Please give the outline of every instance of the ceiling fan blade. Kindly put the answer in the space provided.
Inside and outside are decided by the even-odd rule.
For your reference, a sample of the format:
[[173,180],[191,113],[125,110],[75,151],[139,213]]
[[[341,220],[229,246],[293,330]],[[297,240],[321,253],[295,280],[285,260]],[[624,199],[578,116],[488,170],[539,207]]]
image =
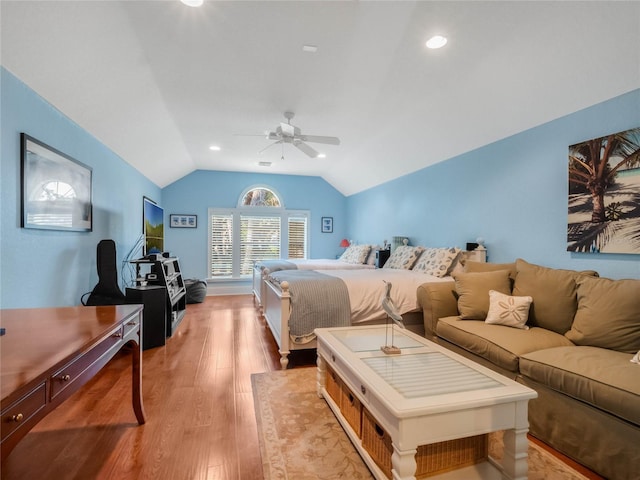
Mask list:
[[339,145],[341,140],[337,137],[324,136],[306,135],[299,135],[300,140],[315,143],[319,143],[335,145]]
[[272,143],[258,152],[258,154],[261,154],[266,150],[271,147],[275,145],[283,143],[282,142],[282,140],[279,140]]
[[297,140],[293,142],[293,145],[299,149],[307,155],[312,158],[316,158],[318,156],[318,152],[308,145],[301,141]]

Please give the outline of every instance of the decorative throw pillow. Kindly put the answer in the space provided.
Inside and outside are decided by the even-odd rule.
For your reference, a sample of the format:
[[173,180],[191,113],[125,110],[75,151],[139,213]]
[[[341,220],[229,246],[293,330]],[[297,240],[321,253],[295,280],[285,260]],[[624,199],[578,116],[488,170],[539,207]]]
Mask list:
[[364,264],[371,249],[371,245],[350,245],[346,250],[339,259],[347,263],[356,264]]
[[412,270],[420,272],[440,278],[446,276],[453,263],[458,257],[461,251],[460,248],[452,247],[450,248],[427,248],[423,251],[415,264],[412,268]]
[[515,262],[507,263],[495,263],[481,262],[466,260],[465,263],[465,272],[484,272],[500,270],[509,270],[511,279],[514,280],[517,274],[516,266]]
[[621,280],[583,276],[577,280],[577,288],[578,306],[574,321],[570,329],[565,335],[569,340],[578,345],[599,347],[634,354],[640,349],[640,280],[627,279]]
[[412,268],[418,258],[424,249],[424,247],[416,246],[408,246],[404,245],[402,246],[398,246],[391,254],[389,258],[382,268],[403,269],[408,270]]
[[503,325],[528,330],[529,328],[526,324],[528,317],[530,306],[533,300],[531,296],[509,296],[491,289],[489,292],[490,306],[485,323]]
[[489,297],[489,291],[494,290],[509,295],[511,292],[511,286],[508,269],[490,272],[465,273],[454,275],[456,291],[458,298],[458,311],[461,319],[485,320],[490,306]]

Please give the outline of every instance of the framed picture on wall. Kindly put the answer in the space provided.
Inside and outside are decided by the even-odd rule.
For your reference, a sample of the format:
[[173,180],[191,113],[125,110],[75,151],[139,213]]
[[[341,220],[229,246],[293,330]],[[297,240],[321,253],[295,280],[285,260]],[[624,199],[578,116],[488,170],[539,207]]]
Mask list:
[[197,228],[197,215],[189,214],[170,214],[170,228]]
[[321,229],[322,233],[332,233],[333,231],[333,217],[322,217],[321,222]]
[[23,133],[21,133],[21,228],[77,231],[92,231],[92,169],[69,156]]

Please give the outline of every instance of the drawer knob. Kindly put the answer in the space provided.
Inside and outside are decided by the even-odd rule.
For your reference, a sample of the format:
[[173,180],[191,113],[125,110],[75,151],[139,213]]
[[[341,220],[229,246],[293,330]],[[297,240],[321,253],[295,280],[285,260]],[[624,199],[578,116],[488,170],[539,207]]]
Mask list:
[[335,359],[335,355],[332,354],[331,357],[332,361],[335,362],[336,358]]
[[363,385],[361,385],[361,391],[363,395],[366,395],[366,387]]
[[12,421],[17,423],[22,421],[24,417],[22,413],[20,413],[13,415],[11,418]]
[[111,336],[117,338],[121,338],[123,336],[121,331],[119,331],[115,333]]
[[137,322],[133,321],[128,322],[126,325],[129,326],[133,326],[137,325]]
[[59,377],[61,381],[65,382],[69,381],[71,377],[70,376],[69,374],[64,374],[66,375],[62,375]]

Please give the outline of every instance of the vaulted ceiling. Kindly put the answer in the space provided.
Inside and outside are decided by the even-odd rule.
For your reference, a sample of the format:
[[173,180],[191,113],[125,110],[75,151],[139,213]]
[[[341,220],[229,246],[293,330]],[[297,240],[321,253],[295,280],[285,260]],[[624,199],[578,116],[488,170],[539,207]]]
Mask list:
[[[175,0],[153,1],[1,1],[1,64],[161,188],[197,169],[321,176],[347,196],[640,87],[640,2],[508,1],[418,1],[204,1],[203,7],[191,8]],[[304,134],[340,137],[340,145],[309,144],[327,157],[311,159],[291,144],[270,146],[266,135],[284,121],[284,111],[296,113],[292,121]],[[427,50],[424,42],[435,33],[447,36],[448,44],[439,50]],[[305,46],[318,47],[316,52],[303,51]],[[258,162],[273,162],[270,167],[259,166]]]

